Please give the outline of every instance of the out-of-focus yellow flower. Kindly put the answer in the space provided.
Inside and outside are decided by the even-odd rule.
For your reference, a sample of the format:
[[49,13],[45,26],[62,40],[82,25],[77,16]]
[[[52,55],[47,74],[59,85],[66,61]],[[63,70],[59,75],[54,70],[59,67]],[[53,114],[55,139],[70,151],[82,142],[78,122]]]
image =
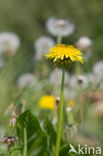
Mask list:
[[55,96],[45,95],[46,96],[42,96],[39,101],[39,106],[43,109],[47,109],[54,110],[56,107],[56,100]]
[[44,56],[49,59],[53,59],[54,62],[59,62],[57,61],[61,62],[65,62],[63,63],[70,61],[74,61],[72,62],[77,61],[78,61],[82,63],[83,63],[83,59],[82,55],[83,55],[81,51],[76,48],[72,45],[59,44],[54,47],[49,49],[50,52]]
[[73,100],[69,100],[67,103],[67,109],[66,109],[69,113],[75,105],[75,102]]
[[75,102],[73,100],[69,100],[67,104],[68,107],[74,107],[75,106]]

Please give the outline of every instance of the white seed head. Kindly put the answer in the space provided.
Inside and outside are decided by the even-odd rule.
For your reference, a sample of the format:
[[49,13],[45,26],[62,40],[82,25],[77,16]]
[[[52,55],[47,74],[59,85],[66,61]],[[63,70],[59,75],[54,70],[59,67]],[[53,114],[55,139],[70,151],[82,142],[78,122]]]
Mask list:
[[83,50],[91,47],[92,43],[91,39],[87,38],[89,37],[83,36],[85,37],[81,37],[76,43],[76,45],[78,48]]
[[88,86],[88,79],[86,75],[74,75],[72,76],[71,77],[70,87],[73,88],[79,88],[77,89],[82,88],[87,88]]
[[34,42],[34,47],[36,51],[36,59],[41,60],[43,58],[44,54],[46,54],[47,53],[49,49],[55,45],[55,43],[52,38],[44,36],[39,38]]
[[18,36],[14,33],[10,32],[3,32],[1,33],[0,34],[0,51],[1,53],[4,52],[12,51],[12,54],[14,52],[15,54],[18,47],[19,49],[20,44],[20,40]]
[[56,36],[61,35],[65,37],[65,36],[69,36],[70,35],[74,32],[74,28],[75,28],[74,24],[73,24],[68,20],[59,19],[53,18],[51,18],[47,20],[46,25],[48,32],[52,34],[54,36]]

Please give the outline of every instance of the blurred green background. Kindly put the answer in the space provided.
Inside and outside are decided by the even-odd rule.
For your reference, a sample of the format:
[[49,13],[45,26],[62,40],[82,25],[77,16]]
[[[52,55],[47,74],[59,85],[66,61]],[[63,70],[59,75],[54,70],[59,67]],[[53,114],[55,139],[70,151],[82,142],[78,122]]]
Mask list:
[[87,36],[91,38],[94,41],[93,52],[96,56],[95,59],[101,59],[103,56],[102,50],[103,48],[102,40],[103,28],[103,19],[102,21],[103,14],[103,10],[102,5],[103,7],[103,1],[101,0],[51,0],[53,1],[47,0],[0,0],[0,31],[12,31],[17,33],[21,38],[22,43],[22,47],[24,47],[25,51],[29,53],[30,56],[33,51],[33,41],[38,37],[41,35],[46,35],[47,33],[46,29],[45,28],[45,21],[50,17],[66,18],[69,19],[75,23],[76,27],[75,33],[70,37],[66,38],[67,42],[72,41],[70,42],[75,42],[79,37],[83,36]]

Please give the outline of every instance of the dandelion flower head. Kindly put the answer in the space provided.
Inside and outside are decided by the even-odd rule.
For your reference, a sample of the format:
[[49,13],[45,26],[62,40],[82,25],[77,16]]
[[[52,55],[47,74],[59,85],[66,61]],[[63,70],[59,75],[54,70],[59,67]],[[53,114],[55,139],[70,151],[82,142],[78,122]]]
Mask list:
[[54,47],[48,50],[50,51],[49,53],[45,55],[46,58],[51,59],[55,62],[63,64],[61,63],[65,63],[64,64],[71,61],[75,62],[73,61],[78,61],[82,63],[83,63],[83,59],[82,55],[83,55],[81,51],[76,48],[72,45],[59,44]]
[[55,96],[47,95],[45,95],[41,97],[39,101],[39,104],[40,108],[45,109],[54,110],[56,107],[56,100]]

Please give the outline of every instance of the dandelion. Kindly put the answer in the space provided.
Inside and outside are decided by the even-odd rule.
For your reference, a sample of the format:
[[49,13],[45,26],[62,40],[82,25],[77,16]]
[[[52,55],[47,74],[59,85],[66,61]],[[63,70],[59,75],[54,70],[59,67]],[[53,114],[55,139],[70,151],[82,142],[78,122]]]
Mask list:
[[10,32],[4,32],[0,33],[0,50],[1,54],[3,52],[9,52],[10,56],[11,55],[15,54],[17,49],[19,48],[20,44],[20,40],[18,36],[14,33]]
[[89,81],[87,77],[87,75],[73,75],[71,76],[70,87],[73,88],[77,88],[75,89],[83,88],[87,88],[88,86]]
[[34,47],[36,51],[36,59],[38,60],[40,60],[44,57],[42,56],[48,52],[49,51],[47,50],[54,46],[55,43],[52,38],[45,36],[43,36],[39,38],[34,42]]
[[74,32],[74,28],[75,28],[74,24],[73,24],[68,20],[58,19],[54,18],[50,18],[49,20],[48,18],[46,25],[48,32],[49,32],[53,35],[56,36],[60,35],[65,37],[70,35]]
[[36,78],[33,74],[29,73],[24,73],[26,74],[22,74],[19,78],[17,82],[18,86],[21,88],[23,88],[27,86],[33,86],[36,82]]
[[76,43],[76,46],[80,49],[82,50],[87,49],[91,47],[92,43],[91,39],[87,38],[89,37],[83,36],[85,37],[81,37]]
[[54,110],[56,107],[56,100],[55,96],[47,95],[43,96],[42,96],[39,101],[39,104],[40,108],[45,109]]
[[63,66],[61,65],[66,65],[66,64],[71,62],[78,61],[82,63],[83,63],[83,59],[82,54],[83,56],[82,52],[77,49],[72,45],[68,45],[61,44],[57,45],[49,50],[51,52],[45,55],[45,57],[49,59],[52,59],[56,64],[57,62],[58,67],[59,65]]
[[77,61],[83,63],[82,52],[75,48],[74,46],[70,45],[58,44],[60,45],[57,45],[49,50],[49,53],[45,55],[46,58],[54,60],[52,61],[56,63],[57,63],[58,66],[61,65],[62,71],[61,89],[60,98],[59,110],[58,113],[59,111],[58,119],[59,117],[58,124],[58,129],[57,136],[56,147],[55,156],[58,156],[59,154],[60,144],[62,132],[63,116],[63,110],[64,104],[63,106],[64,101],[63,103],[64,99],[64,89],[65,75],[65,71],[64,64],[68,65],[67,64],[69,61],[70,63],[73,62]]

